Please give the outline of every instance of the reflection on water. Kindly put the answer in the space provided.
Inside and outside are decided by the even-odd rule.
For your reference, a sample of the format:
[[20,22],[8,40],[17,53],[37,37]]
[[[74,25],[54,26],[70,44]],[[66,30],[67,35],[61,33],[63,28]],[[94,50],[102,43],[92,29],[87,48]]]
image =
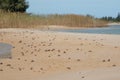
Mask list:
[[0,58],[11,58],[12,57],[11,53],[12,45],[5,43],[0,43]]
[[62,30],[64,29],[56,30],[54,31],[67,32],[80,33],[91,33],[104,34],[120,34],[120,25],[113,25],[115,26],[111,26],[102,28],[95,28],[81,29],[68,29]]

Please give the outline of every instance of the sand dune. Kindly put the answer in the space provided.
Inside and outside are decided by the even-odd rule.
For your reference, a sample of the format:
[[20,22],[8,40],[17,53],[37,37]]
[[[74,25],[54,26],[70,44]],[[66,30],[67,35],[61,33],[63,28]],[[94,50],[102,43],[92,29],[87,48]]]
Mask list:
[[83,80],[81,79],[88,80],[119,80],[120,78],[120,61],[119,63],[120,57],[120,36],[118,35],[114,35],[94,34],[84,34],[64,33],[60,32],[40,31],[36,30],[18,29],[1,29],[0,32],[0,42],[11,44],[13,46],[12,53],[12,58],[6,59],[0,59],[0,78],[3,80],[62,80]]

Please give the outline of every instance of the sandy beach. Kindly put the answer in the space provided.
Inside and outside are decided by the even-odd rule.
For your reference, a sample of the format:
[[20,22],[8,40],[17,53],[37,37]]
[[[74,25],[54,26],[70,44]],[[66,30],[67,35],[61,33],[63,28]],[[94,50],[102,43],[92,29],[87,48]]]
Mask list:
[[113,22],[115,23],[108,23],[108,26],[115,25],[120,25],[120,23]]
[[0,79],[3,80],[120,80],[120,35],[112,35],[98,34],[94,34],[66,33],[62,32],[42,31],[37,30],[19,29],[0,29],[0,42],[11,44],[13,46],[12,53],[12,58],[4,59],[5,58],[0,59]]

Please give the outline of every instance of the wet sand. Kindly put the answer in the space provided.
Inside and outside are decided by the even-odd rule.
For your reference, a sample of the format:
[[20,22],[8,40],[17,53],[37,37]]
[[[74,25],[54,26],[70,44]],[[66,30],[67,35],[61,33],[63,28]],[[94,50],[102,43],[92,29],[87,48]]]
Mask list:
[[120,36],[118,35],[114,35],[94,34],[80,34],[56,32],[52,32],[44,31],[44,32],[36,30],[13,29],[12,29],[1,29],[0,32],[0,42],[11,44],[13,46],[12,53],[12,58],[4,59],[0,59],[0,78],[3,80],[62,80],[112,80],[120,80]]
[[4,43],[0,43],[0,58],[11,58],[12,57],[11,54],[12,45],[11,45]]

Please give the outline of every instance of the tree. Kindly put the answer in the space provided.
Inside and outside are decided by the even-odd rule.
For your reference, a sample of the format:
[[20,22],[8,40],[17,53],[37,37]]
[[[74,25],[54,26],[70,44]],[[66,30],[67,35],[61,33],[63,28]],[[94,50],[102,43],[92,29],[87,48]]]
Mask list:
[[120,22],[120,14],[119,12],[117,18],[116,16],[116,21]]
[[0,9],[5,10],[3,11],[14,12],[26,12],[26,9],[29,7],[28,2],[27,2],[24,0],[0,0]]

